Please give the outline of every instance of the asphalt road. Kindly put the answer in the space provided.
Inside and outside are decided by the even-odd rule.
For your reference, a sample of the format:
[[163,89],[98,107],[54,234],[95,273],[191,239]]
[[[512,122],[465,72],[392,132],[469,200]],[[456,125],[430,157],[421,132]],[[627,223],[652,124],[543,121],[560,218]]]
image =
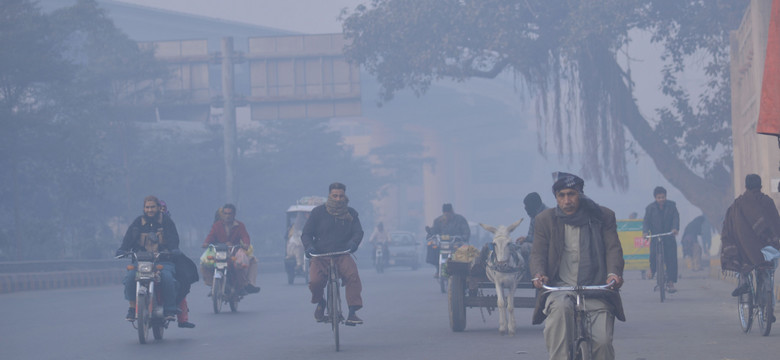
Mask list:
[[[165,359],[378,359],[546,359],[542,327],[530,325],[531,309],[515,309],[518,330],[514,337],[500,336],[497,329],[498,314],[485,315],[484,323],[479,309],[468,309],[466,330],[456,334],[449,329],[446,295],[441,293],[432,278],[433,268],[427,266],[417,270],[390,268],[380,275],[369,269],[362,269],[365,308],[358,313],[366,322],[362,326],[341,328],[341,352],[335,353],[329,325],[315,323],[307,289],[299,277],[294,285],[287,285],[285,273],[262,273],[258,281],[263,291],[243,299],[237,313],[213,314],[207,288],[201,284],[195,285],[189,298],[192,322],[198,324],[195,329],[168,328],[162,341],[139,345],[134,328],[123,319],[127,308],[120,286],[22,292],[0,295],[0,358],[7,359],[139,359],[146,357]],[[739,328],[735,300],[729,296],[732,284],[683,270],[677,294],[669,295],[666,302],[660,303],[652,281],[641,280],[639,272],[627,272],[623,295],[628,322],[617,322],[614,341],[618,359],[780,359],[779,328],[766,338],[754,333],[744,335]]]

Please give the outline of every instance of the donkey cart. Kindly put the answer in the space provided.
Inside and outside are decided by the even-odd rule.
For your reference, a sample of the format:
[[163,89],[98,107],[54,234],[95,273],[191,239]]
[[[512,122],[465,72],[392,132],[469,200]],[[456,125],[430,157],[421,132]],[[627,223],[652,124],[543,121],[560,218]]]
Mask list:
[[[456,261],[449,259],[446,267],[449,277],[448,297],[450,326],[453,332],[462,332],[466,326],[466,308],[485,308],[489,313],[497,308],[497,297],[494,283],[488,280],[484,272],[477,269],[472,269],[471,263]],[[534,308],[536,300],[536,293],[530,281],[519,280],[516,287],[527,296],[514,296],[514,308]]]

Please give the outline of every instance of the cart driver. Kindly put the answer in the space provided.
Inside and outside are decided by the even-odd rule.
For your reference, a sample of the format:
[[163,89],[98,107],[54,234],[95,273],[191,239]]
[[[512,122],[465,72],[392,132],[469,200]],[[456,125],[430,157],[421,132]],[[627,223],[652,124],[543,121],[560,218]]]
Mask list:
[[[435,219],[432,227],[426,229],[429,235],[440,235],[459,236],[464,243],[468,243],[469,241],[471,231],[467,221],[463,216],[454,212],[452,204],[446,202],[442,207],[442,215]],[[438,278],[439,274],[437,265],[434,277]]]

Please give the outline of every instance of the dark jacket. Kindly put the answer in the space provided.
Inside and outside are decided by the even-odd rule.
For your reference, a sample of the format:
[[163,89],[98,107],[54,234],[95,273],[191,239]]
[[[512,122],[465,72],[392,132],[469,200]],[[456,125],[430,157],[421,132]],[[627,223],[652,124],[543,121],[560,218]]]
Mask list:
[[145,250],[141,243],[141,239],[145,234],[156,233],[161,240],[157,250],[167,250],[172,251],[179,248],[179,236],[173,221],[167,216],[161,214],[157,218],[149,220],[143,215],[136,218],[128,228],[119,249],[125,251],[136,251]]
[[539,207],[531,214],[529,213],[530,220],[529,225],[529,229],[528,234],[524,242],[525,243],[527,243],[532,244],[534,239],[533,233],[534,231],[534,225],[535,227],[534,221],[537,215],[541,213],[543,211],[547,209],[547,208],[543,203],[539,205]]
[[748,190],[738,197],[728,209],[724,221],[721,236],[722,243],[721,258],[722,269],[744,273],[751,271],[755,266],[765,262],[761,248],[770,245],[780,249],[780,216],[773,200],[758,189]]
[[358,247],[364,235],[357,211],[350,207],[347,210],[352,217],[352,221],[338,219],[334,216],[328,213],[325,205],[321,205],[314,208],[311,212],[304,226],[301,237],[304,247],[314,253],[324,253],[342,251]]
[[446,235],[461,236],[465,242],[468,242],[470,237],[470,228],[466,219],[461,215],[453,213],[450,216],[442,215],[436,218],[433,223],[431,234]]
[[[658,234],[670,232],[673,230],[679,231],[680,227],[679,213],[676,207],[676,203],[670,200],[666,200],[662,209],[655,200],[646,207],[643,223],[643,233],[648,234]],[[664,238],[673,237],[674,236],[670,235]]]
[[142,215],[135,219],[135,221],[129,226],[122,243],[119,249],[125,251],[139,251],[146,250],[139,244],[143,233],[157,233],[162,240],[157,250],[167,250],[173,253],[170,260],[174,265],[175,269],[174,277],[179,284],[180,288],[178,292],[179,302],[189,291],[189,285],[198,281],[199,277],[197,268],[194,262],[185,255],[179,249],[179,237],[174,223],[168,216],[162,215],[151,222]]
[[[530,269],[532,275],[541,274],[546,276],[553,282],[557,277],[564,250],[565,224],[555,216],[555,208],[550,208],[542,212],[535,217],[535,223],[534,240],[530,258]],[[623,275],[624,264],[623,253],[616,229],[616,221],[615,214],[611,209],[601,206],[601,234],[605,248],[604,264],[598,265],[604,267],[604,278],[596,280],[596,283],[587,285],[601,285],[606,284],[606,274],[615,274],[619,276]],[[626,321],[619,292],[612,292],[604,300],[610,305],[612,313],[621,321]],[[547,296],[543,295],[537,297],[537,302],[532,321],[533,324],[541,324],[546,317],[542,312]]]

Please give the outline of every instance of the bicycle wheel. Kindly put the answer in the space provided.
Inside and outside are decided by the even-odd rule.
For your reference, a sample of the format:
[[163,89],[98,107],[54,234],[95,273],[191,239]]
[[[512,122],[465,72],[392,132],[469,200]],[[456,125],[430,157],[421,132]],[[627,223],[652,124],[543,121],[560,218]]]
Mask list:
[[575,350],[573,359],[578,360],[591,360],[592,358],[591,346],[590,342],[586,339],[578,339],[575,344]]
[[579,360],[592,360],[592,346],[590,342],[587,313],[586,315],[583,311],[585,310],[576,310],[574,320],[575,318],[575,327],[577,331],[576,337],[571,345],[571,349],[572,359]]
[[748,273],[743,281],[749,283],[749,290],[738,297],[738,313],[742,330],[744,333],[748,333],[751,329],[753,317],[753,285],[752,274]]
[[772,288],[773,288],[772,284],[765,284],[770,281],[763,281],[760,283],[756,283],[756,300],[757,311],[756,315],[758,322],[759,328],[761,331],[762,336],[768,336],[771,331],[772,322],[771,317],[773,313],[773,298],[772,300],[773,293]]
[[332,325],[333,335],[334,335],[335,351],[339,352],[340,348],[339,327],[341,321],[340,296],[339,286],[337,280],[333,280],[329,282],[329,298],[328,302],[330,319]]
[[661,244],[660,239],[656,251],[657,251],[656,258],[656,273],[657,285],[656,285],[659,290],[660,296],[660,301],[664,302],[665,298],[666,288],[666,272],[664,259],[663,252],[663,247]]

